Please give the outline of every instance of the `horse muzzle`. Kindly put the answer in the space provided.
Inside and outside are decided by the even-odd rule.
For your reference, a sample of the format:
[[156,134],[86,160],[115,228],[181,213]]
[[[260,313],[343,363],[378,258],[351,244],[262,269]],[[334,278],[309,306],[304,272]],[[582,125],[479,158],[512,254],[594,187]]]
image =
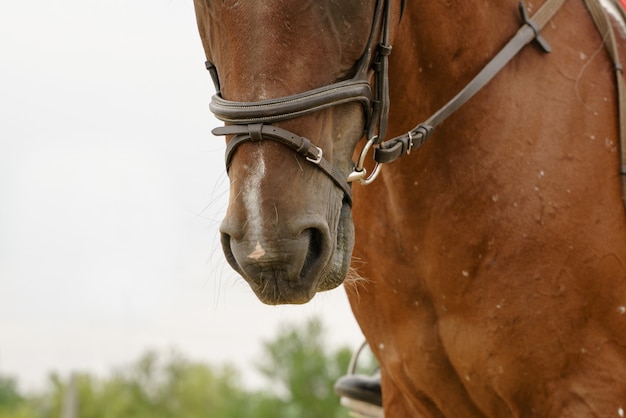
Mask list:
[[[221,227],[221,239],[224,253],[228,262],[248,283],[259,299],[264,303],[272,305],[281,304],[300,304],[308,302],[320,288],[332,259],[332,253],[335,246],[331,242],[329,229],[326,223],[309,219],[299,223],[300,227],[294,228],[298,232],[284,236],[268,236],[260,237],[249,234],[241,235],[243,225],[237,225],[226,218]],[[254,236],[250,240],[247,236]]]

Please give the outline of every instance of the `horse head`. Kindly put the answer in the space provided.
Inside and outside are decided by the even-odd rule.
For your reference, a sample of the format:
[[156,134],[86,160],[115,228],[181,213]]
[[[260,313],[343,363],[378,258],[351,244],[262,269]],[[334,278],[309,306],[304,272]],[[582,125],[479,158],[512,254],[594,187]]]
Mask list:
[[348,271],[354,240],[351,212],[351,188],[346,179],[353,170],[352,156],[371,115],[370,65],[375,56],[384,14],[390,14],[375,0],[320,1],[312,2],[268,0],[216,1],[195,0],[198,24],[206,55],[218,92],[211,103],[212,111],[228,125],[215,131],[228,137],[227,166],[230,179],[230,194],[228,210],[221,226],[222,244],[227,260],[235,270],[245,278],[261,301],[270,304],[307,302],[319,291],[331,289],[342,283]]

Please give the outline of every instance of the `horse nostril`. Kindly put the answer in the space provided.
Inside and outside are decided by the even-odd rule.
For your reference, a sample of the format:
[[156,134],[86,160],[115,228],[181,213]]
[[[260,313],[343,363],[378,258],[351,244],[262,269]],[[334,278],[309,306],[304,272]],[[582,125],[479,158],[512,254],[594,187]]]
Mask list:
[[241,272],[241,270],[233,252],[231,245],[231,236],[226,233],[221,233],[221,243],[224,255],[227,261],[236,272]]
[[308,245],[306,257],[301,271],[300,278],[301,280],[306,279],[309,275],[319,264],[323,251],[323,235],[321,231],[315,228],[310,228],[303,231],[301,236],[305,239],[308,238]]
[[259,239],[238,239],[238,229],[226,228],[231,225],[224,222],[221,234],[221,242],[226,260],[256,291],[263,291],[271,286],[283,286],[282,292],[287,292],[285,286],[289,286],[292,292],[294,288],[312,289],[319,278],[328,261],[332,248],[328,241],[328,234],[322,225],[318,225],[312,222],[308,222],[301,232],[286,238],[266,237]]

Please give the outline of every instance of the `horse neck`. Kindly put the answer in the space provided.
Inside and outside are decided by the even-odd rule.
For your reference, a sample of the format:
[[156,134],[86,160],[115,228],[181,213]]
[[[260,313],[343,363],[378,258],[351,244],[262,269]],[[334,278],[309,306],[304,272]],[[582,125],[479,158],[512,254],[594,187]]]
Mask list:
[[[399,97],[398,102],[403,102],[416,100],[414,92],[420,90],[419,99],[426,107],[439,106],[449,99],[445,93],[459,90],[465,84],[480,70],[514,34],[521,24],[516,0],[489,1],[479,0],[457,0],[437,1],[423,0],[408,2],[408,8],[396,35],[392,57],[392,66],[399,67],[402,79],[412,79],[421,86],[406,86],[396,85],[396,93]],[[407,73],[417,72],[420,76],[416,77]],[[432,97],[428,97],[428,92],[432,92]],[[433,105],[427,106],[431,99]]]
[[[607,100],[615,94],[610,63],[602,45],[602,40],[582,1],[566,2],[542,32],[553,48],[548,60],[533,43],[527,46],[482,90],[437,128],[425,146],[400,162],[384,166],[382,173],[386,193],[396,192],[407,206],[428,202],[432,197],[427,193],[448,189],[452,183],[460,192],[471,187],[484,187],[491,178],[521,178],[510,163],[515,155],[538,155],[555,158],[562,154],[561,147],[571,154],[587,155],[586,142],[570,140],[571,136],[562,137],[562,132],[594,132],[594,137],[612,138],[616,136],[613,104]],[[515,34],[522,24],[515,0],[463,0],[435,1],[421,0],[407,3],[407,11],[396,33],[389,74],[391,98],[390,135],[400,135],[432,115],[459,92]],[[577,171],[576,175],[600,178],[611,175],[605,170],[617,170],[614,154],[593,165],[594,172]],[[537,103],[550,103],[554,98],[550,122],[545,118],[537,120]],[[527,7],[531,18],[544,2]],[[434,184],[431,189],[420,186],[421,196],[412,185]],[[606,114],[607,120],[591,116],[590,108],[598,114]],[[534,182],[533,173],[528,172],[526,182]]]

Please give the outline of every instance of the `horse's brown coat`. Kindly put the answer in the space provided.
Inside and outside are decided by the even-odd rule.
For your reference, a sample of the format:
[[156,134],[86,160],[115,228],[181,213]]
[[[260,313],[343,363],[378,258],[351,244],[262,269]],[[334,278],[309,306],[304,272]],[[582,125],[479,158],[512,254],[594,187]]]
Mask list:
[[[615,78],[601,38],[581,0],[568,0],[542,33],[554,50],[549,56],[530,45],[468,103],[441,125],[423,149],[386,166],[373,185],[355,187],[353,214],[355,229],[354,267],[364,279],[346,287],[357,320],[381,364],[384,408],[387,417],[621,417],[626,409],[626,221],[620,194]],[[347,77],[365,42],[375,1],[195,0],[199,23],[207,55],[217,66],[228,100],[253,100],[296,93]],[[430,115],[461,89],[519,28],[515,1],[451,0],[447,1],[409,0],[401,23],[395,28],[390,67],[391,91],[390,135],[399,135]],[[328,179],[279,144],[242,145],[231,168],[231,200],[226,222],[242,236],[250,235],[240,194],[255,153],[263,147],[268,171],[262,182],[262,213],[272,225],[266,232],[265,252],[271,250],[271,236],[281,237],[282,222],[307,215],[327,219],[329,234],[336,228],[341,197]],[[353,148],[359,109],[346,107],[280,124],[328,149],[336,164]],[[399,1],[393,3],[393,21],[399,20]],[[344,4],[330,15],[319,10]],[[359,17],[346,14],[359,6]],[[534,11],[541,5],[534,2],[527,5]],[[289,302],[288,296],[268,302]]]

